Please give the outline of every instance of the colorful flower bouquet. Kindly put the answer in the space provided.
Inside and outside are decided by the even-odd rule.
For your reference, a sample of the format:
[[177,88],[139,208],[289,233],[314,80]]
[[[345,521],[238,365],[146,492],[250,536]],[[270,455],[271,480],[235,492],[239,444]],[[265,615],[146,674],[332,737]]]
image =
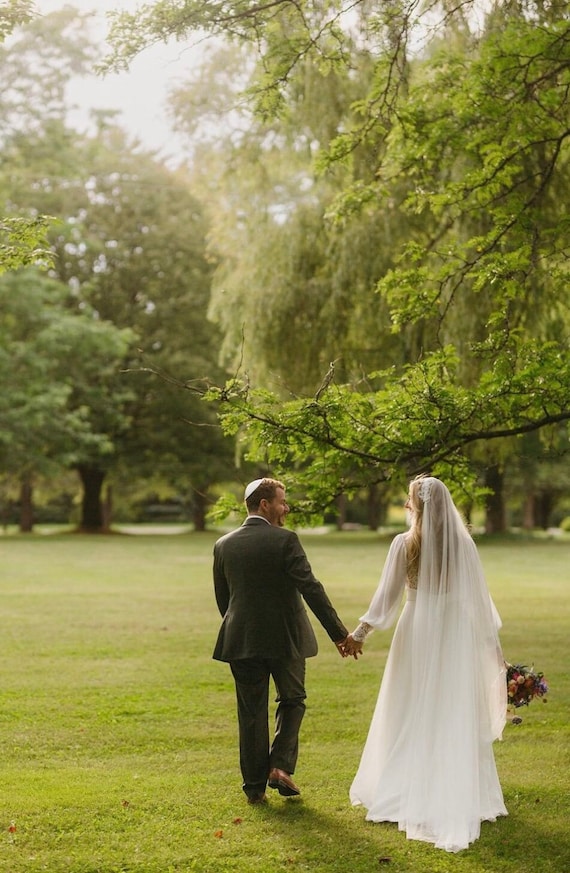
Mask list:
[[[527,705],[535,698],[539,697],[544,698],[548,691],[548,685],[542,672],[535,672],[533,668],[529,668],[524,665],[513,665],[506,662],[507,672],[506,676],[507,686],[507,698],[508,706],[516,708]],[[514,718],[512,723],[520,723],[522,719]]]

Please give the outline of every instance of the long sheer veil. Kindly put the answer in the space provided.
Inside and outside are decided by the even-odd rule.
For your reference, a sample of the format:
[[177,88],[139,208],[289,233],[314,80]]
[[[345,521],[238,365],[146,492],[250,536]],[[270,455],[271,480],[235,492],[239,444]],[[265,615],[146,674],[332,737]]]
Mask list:
[[[414,688],[410,714],[413,734],[413,754],[410,759],[410,795],[407,799],[407,820],[420,823],[430,805],[447,818],[447,824],[469,820],[474,811],[470,808],[473,797],[478,797],[478,786],[472,783],[480,777],[476,764],[480,757],[481,745],[500,737],[505,723],[507,706],[505,668],[498,633],[501,623],[487,587],[477,549],[445,485],[438,479],[427,477],[420,482],[419,495],[423,508],[421,543],[412,644],[412,672]],[[444,768],[450,777],[438,783],[444,796],[434,799],[431,782],[435,768]]]

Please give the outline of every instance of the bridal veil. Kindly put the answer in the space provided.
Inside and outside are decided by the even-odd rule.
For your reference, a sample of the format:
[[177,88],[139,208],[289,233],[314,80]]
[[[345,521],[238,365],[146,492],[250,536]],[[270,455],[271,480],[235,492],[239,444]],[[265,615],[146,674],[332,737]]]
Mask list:
[[[500,619],[489,594],[477,549],[444,483],[428,476],[419,481],[419,497],[423,512],[421,523],[421,550],[416,582],[407,580],[408,600],[398,622],[370,730],[359,769],[351,789],[352,803],[363,803],[368,809],[367,818],[374,821],[396,821],[409,838],[425,840],[451,852],[465,848],[479,836],[481,821],[506,814],[492,751],[492,741],[501,736],[507,715],[505,667],[498,635]],[[394,620],[394,597],[386,598],[386,592],[397,592],[396,576],[400,581],[400,597],[406,580],[401,568],[406,555],[405,534],[395,539],[378,590],[363,620],[374,627],[387,627],[387,620]]]

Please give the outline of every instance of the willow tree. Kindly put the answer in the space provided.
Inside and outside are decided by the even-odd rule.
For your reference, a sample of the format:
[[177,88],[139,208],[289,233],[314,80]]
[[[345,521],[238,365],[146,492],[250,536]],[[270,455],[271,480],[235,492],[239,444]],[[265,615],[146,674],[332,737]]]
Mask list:
[[212,395],[225,401],[227,430],[248,429],[253,452],[275,468],[294,460],[310,500],[321,506],[339,492],[427,469],[463,484],[471,480],[471,447],[568,421],[569,349],[554,329],[559,312],[568,323],[568,218],[559,197],[568,188],[568,87],[570,76],[570,21],[566,4],[521,3],[467,4],[432,4],[424,15],[412,0],[371,5],[365,2],[348,5],[320,2],[253,4],[236,1],[147,4],[136,17],[118,13],[114,21],[115,63],[121,64],[155,38],[189,38],[203,30],[256,46],[260,57],[247,88],[255,111],[265,123],[288,118],[308,62],[327,75],[350,78],[363,49],[370,62],[365,91],[353,101],[327,142],[320,143],[316,161],[325,178],[341,175],[342,188],[327,212],[339,227],[395,207],[409,226],[374,288],[389,310],[391,331],[404,336],[413,324],[417,341],[407,360],[379,367],[370,377],[371,391],[359,392],[330,370],[313,396],[287,402],[238,378]]

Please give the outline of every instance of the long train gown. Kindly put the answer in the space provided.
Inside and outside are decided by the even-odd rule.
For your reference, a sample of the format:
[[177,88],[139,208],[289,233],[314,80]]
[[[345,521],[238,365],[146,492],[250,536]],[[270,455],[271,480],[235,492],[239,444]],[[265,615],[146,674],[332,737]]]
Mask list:
[[[394,633],[375,709],[360,764],[350,790],[351,803],[367,808],[366,820],[396,822],[408,838],[427,841],[452,853],[463,849],[479,837],[481,822],[507,814],[494,760],[492,742],[501,735],[506,709],[502,655],[497,649],[497,632],[501,622],[477,567],[477,584],[481,589],[481,607],[493,627],[473,629],[472,608],[459,593],[434,596],[423,597],[407,580],[406,535],[402,534],[393,539],[379,585],[368,610],[360,621],[382,630],[395,623],[405,589],[407,597]],[[471,557],[479,565],[474,543]]]

